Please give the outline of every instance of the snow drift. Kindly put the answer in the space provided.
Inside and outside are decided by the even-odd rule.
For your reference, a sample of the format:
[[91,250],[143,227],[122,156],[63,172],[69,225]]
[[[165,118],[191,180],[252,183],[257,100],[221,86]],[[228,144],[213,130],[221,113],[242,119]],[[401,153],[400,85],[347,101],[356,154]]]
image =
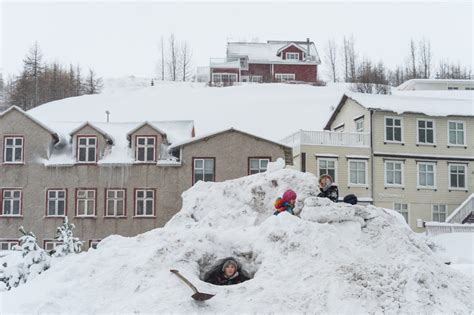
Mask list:
[[[0,295],[0,313],[18,312],[77,313],[115,312],[131,313],[154,312],[258,312],[391,313],[469,313],[473,307],[472,297],[473,279],[451,269],[435,256],[422,238],[412,232],[397,212],[369,206],[338,204],[315,197],[317,180],[313,175],[290,170],[278,169],[273,171],[219,183],[199,183],[183,194],[183,209],[165,226],[131,238],[111,236],[101,242],[98,249],[67,257],[53,265],[49,270],[23,286]],[[234,286],[219,287],[200,281],[204,274],[219,258],[235,256],[254,279]],[[274,217],[272,207],[274,199],[290,187],[298,193],[297,207],[300,217],[284,213]],[[178,269],[203,292],[217,294],[207,302],[196,302],[190,298],[192,292],[169,269]]]

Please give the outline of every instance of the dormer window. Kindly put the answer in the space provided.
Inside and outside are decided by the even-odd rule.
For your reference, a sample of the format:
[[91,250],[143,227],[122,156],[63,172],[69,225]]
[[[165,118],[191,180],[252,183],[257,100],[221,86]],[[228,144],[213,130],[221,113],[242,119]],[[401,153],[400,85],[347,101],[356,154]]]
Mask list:
[[4,139],[4,162],[10,164],[18,164],[23,163],[23,137],[17,136],[6,136]]
[[136,161],[141,162],[155,162],[156,160],[156,137],[154,136],[137,136],[136,139]]
[[295,52],[287,52],[286,55],[286,59],[289,60],[300,60],[299,53]]
[[77,161],[83,163],[96,163],[97,161],[97,137],[93,136],[78,136],[77,139],[78,146],[77,147]]

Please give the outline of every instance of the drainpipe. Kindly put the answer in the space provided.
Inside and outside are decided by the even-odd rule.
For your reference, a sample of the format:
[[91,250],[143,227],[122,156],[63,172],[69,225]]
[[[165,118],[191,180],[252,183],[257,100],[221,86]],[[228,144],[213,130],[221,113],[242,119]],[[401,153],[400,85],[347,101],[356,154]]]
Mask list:
[[374,188],[374,166],[375,162],[374,159],[373,140],[373,110],[370,110],[370,147],[371,167],[371,196],[373,200],[373,204],[375,203]]

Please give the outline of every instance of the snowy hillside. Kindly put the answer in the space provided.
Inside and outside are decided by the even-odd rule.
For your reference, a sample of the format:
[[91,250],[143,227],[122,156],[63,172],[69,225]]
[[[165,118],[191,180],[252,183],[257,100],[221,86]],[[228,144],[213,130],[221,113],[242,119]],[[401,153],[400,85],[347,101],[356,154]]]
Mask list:
[[209,87],[202,83],[158,82],[152,88],[147,79],[131,78],[105,81],[105,88],[102,94],[69,98],[44,104],[30,111],[32,115],[45,123],[59,121],[81,121],[106,122],[106,110],[110,111],[110,122],[131,122],[177,120],[195,120],[196,135],[222,130],[232,127],[277,141],[300,129],[314,130],[323,128],[332,111],[330,106],[337,106],[346,88],[342,83],[327,87],[317,87],[305,85],[281,84],[247,84],[225,88]]
[[[473,279],[449,267],[433,253],[424,240],[409,229],[402,216],[393,211],[369,206],[352,206],[313,197],[317,180],[313,175],[282,169],[219,183],[199,183],[183,194],[183,208],[166,226],[132,238],[112,236],[102,241],[97,249],[66,258],[30,282],[12,291],[0,293],[0,313],[85,313],[193,313],[265,312],[358,313],[469,313],[473,308]],[[254,278],[239,285],[219,287],[201,281],[202,276],[218,259],[235,256]],[[290,186],[298,193],[297,207],[300,217],[284,213],[274,217],[272,207],[274,199]],[[217,294],[207,302],[197,302],[191,299],[192,292],[169,269],[178,269],[203,292]]]

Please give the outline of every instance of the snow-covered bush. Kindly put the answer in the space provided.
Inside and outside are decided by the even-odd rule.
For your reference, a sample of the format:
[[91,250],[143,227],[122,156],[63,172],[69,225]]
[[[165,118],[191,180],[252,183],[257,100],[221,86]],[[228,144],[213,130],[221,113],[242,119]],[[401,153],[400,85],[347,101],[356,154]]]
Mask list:
[[59,243],[56,247],[53,255],[56,257],[62,257],[72,253],[76,253],[80,252],[84,243],[83,241],[73,235],[73,230],[75,229],[75,225],[68,222],[68,218],[65,216],[63,225],[57,228],[56,236],[55,238]]
[[19,238],[20,244],[21,245],[12,247],[14,251],[21,251],[21,258],[10,262],[4,262],[0,268],[0,280],[5,284],[7,291],[15,287],[32,279],[50,267],[50,257],[46,252],[46,251],[38,246],[36,236],[31,231],[27,233],[22,226],[18,230],[24,235]]

